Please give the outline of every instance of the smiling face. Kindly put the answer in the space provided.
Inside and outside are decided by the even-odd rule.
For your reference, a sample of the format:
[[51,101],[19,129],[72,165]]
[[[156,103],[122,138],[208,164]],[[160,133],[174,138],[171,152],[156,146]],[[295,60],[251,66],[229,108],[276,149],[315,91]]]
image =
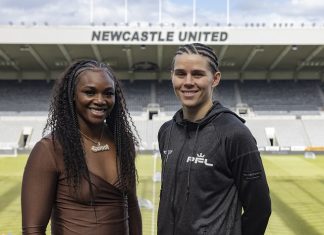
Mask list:
[[209,62],[207,57],[197,54],[189,54],[185,53],[180,55],[176,55],[174,61],[174,67],[172,71],[172,82],[175,93],[179,99],[182,105],[184,114],[189,113],[193,114],[199,119],[203,117],[212,106],[212,100],[213,88],[217,86],[220,80],[220,74],[221,73],[217,72],[213,74],[209,65]]
[[81,129],[86,126],[88,127],[100,125],[101,126],[106,118],[113,108],[115,103],[115,88],[114,81],[109,77],[107,73],[102,70],[86,70],[80,74],[76,85],[74,103],[75,101],[75,107],[79,124]]

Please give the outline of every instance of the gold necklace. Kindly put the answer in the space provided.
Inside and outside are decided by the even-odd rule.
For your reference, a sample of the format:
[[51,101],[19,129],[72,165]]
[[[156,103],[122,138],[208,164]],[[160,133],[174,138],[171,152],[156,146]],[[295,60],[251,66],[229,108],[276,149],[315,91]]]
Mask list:
[[82,136],[83,136],[87,139],[94,143],[95,145],[96,143],[96,147],[94,144],[91,148],[91,151],[95,153],[105,151],[109,151],[110,149],[109,145],[108,144],[102,145],[100,143],[101,139],[102,139],[104,127],[102,129],[100,138],[98,142],[95,141],[85,134],[80,130],[79,130]]

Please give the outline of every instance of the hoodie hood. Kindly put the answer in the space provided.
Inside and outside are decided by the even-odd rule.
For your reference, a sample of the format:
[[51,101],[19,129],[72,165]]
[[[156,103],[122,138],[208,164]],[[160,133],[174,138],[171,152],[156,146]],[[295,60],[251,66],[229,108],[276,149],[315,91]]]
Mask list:
[[[238,118],[242,123],[245,123],[245,120],[239,116],[234,112],[227,108],[221,105],[218,101],[214,101],[212,106],[205,116],[205,117],[195,122],[200,128],[206,125],[220,114],[224,113],[228,113],[232,114]],[[183,110],[181,109],[177,111],[173,117],[173,119],[176,123],[180,125],[184,125],[189,122],[190,124],[190,121],[184,119],[183,116]]]

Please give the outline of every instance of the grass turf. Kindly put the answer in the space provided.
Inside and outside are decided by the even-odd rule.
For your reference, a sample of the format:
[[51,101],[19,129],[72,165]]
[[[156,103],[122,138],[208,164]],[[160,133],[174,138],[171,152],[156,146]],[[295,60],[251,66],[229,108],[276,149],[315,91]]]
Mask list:
[[[273,156],[264,155],[262,158],[266,172],[271,193],[272,205],[273,210],[267,230],[265,235],[315,235],[324,234],[324,225],[323,221],[324,215],[324,156],[319,156],[315,159],[306,159],[302,156],[283,156],[271,155]],[[0,235],[12,235],[21,234],[20,190],[23,171],[27,156],[21,156],[17,157],[0,157]],[[155,210],[142,208],[143,226],[144,235],[156,234],[156,215],[159,198],[160,183],[154,183],[152,179],[154,163],[154,158],[149,155],[143,155],[137,158],[137,164],[139,179],[139,184],[137,189],[139,198],[144,198],[149,200],[155,205]],[[157,169],[160,169],[160,161],[157,157],[156,162]],[[155,192],[153,189],[153,184],[155,184]]]

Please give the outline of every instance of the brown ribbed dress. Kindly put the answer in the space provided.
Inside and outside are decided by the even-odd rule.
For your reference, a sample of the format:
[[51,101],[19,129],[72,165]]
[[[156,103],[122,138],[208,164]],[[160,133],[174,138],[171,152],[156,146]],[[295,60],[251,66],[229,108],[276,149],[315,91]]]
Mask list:
[[92,234],[97,235],[138,235],[142,234],[141,216],[135,191],[135,189],[124,196],[118,185],[111,184],[95,174],[90,172],[90,177],[93,187],[93,192],[94,198],[91,206],[91,196],[89,184],[84,180],[82,183],[80,193],[76,194],[67,184],[64,172],[63,156],[60,151],[55,153],[51,139],[43,138],[35,146],[30,155],[26,165],[23,178],[22,193],[22,226],[23,234],[45,234],[48,222],[51,220],[51,227],[52,235]]

